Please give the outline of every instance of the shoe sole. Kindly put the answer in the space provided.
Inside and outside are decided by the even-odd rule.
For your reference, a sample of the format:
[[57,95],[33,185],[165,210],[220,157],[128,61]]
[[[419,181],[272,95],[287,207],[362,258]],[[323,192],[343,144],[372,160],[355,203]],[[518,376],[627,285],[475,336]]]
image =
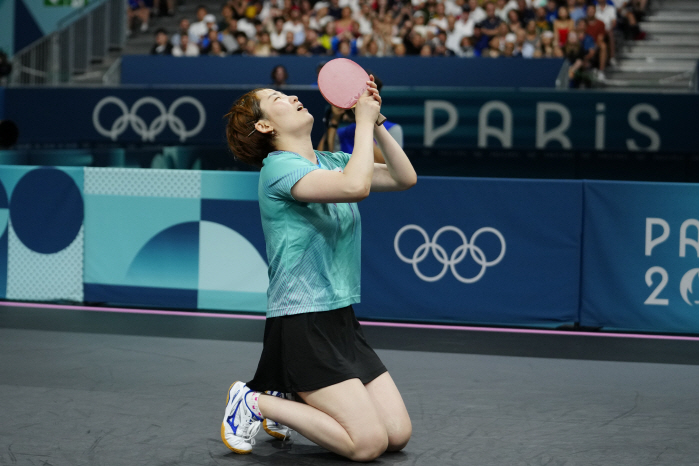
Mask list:
[[267,420],[266,418],[263,422],[262,426],[265,432],[271,436],[275,438],[280,440],[284,440],[286,437],[285,435],[278,432],[273,431],[267,427]]
[[[234,447],[229,444],[226,439],[225,434],[225,420],[221,425],[221,438],[223,442],[226,446],[228,448],[232,451],[237,454],[250,454],[253,450],[241,450]],[[227,394],[226,407],[230,401],[230,394],[232,387],[240,381],[235,381],[229,388]]]

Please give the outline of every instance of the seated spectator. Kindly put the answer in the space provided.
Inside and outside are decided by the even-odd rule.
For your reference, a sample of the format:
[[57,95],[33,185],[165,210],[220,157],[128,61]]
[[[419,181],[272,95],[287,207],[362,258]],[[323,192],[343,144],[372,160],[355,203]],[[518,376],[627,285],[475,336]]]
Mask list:
[[626,40],[637,40],[645,38],[645,34],[641,32],[638,23],[638,19],[640,15],[635,1],[631,0],[618,0],[617,13],[618,27],[622,32]]
[[426,25],[425,17],[426,18],[425,13],[421,11],[417,11],[414,15],[414,24],[412,30],[414,32],[421,35],[421,36],[426,39],[428,31],[433,28]]
[[319,41],[330,53],[332,50],[332,39],[335,37],[334,32],[334,21],[326,24],[319,36]]
[[290,14],[290,19],[284,23],[283,30],[287,32],[292,32],[293,43],[295,46],[299,46],[305,42],[305,27],[301,19],[301,13],[299,7],[292,7]]
[[607,0],[599,0],[596,9],[595,16],[604,23],[607,34],[606,38],[609,45],[608,52],[609,50],[609,59],[611,65],[615,64],[615,38],[613,32],[616,27],[617,19],[616,21],[617,15],[615,7],[609,4]]
[[241,55],[249,53],[248,50],[248,43],[249,41],[246,34],[239,31],[235,33],[235,37],[237,44],[235,51],[229,52],[233,55]]
[[527,24],[525,30],[525,42],[533,47],[531,48],[535,48],[539,40],[539,33],[536,26],[536,22],[534,20],[530,20]]
[[402,43],[397,43],[393,45],[393,56],[399,57],[404,56],[406,56],[406,50],[405,45],[401,42]]
[[278,50],[282,50],[287,44],[287,35],[284,29],[284,19],[281,15],[273,19],[273,29],[270,33],[270,38],[271,44],[273,49]]
[[228,52],[231,53],[235,52],[238,48],[238,43],[235,37],[237,30],[237,26],[238,20],[234,18],[228,19],[228,26],[224,29],[221,32],[219,39],[221,43]]
[[433,55],[432,46],[429,44],[423,44],[423,45],[420,50],[419,56],[424,57],[430,57]]
[[476,56],[474,48],[472,44],[472,38],[467,36],[463,36],[460,41],[458,49],[454,51],[457,56],[462,57],[472,57]]
[[328,23],[333,22],[334,18],[328,14],[328,8],[326,2],[318,2],[314,9],[314,13],[310,16],[309,21],[309,27],[318,31],[323,31]]
[[180,40],[179,44],[175,45],[172,50],[172,55],[178,57],[185,56],[192,57],[200,55],[199,47],[192,43],[191,42],[189,36],[184,34],[180,36]]
[[563,50],[566,58],[570,64],[568,71],[570,82],[570,87],[574,88],[585,87],[591,87],[591,74],[585,64],[585,53],[575,31],[570,31],[567,42]]
[[506,42],[506,38],[510,32],[509,26],[505,22],[501,22],[497,29],[497,33],[492,38],[498,38],[498,42],[497,42],[499,50],[503,52]]
[[546,15],[546,20],[549,24],[553,24],[553,21],[557,18],[558,10],[558,6],[556,0],[547,0],[545,9]]
[[372,26],[375,15],[370,3],[365,1],[361,5],[359,13],[355,14],[354,18],[359,24],[359,30],[361,35],[371,34],[374,32]]
[[335,21],[335,35],[340,35],[345,32],[350,31],[353,19],[352,16],[352,12],[351,8],[347,6],[343,8],[341,14],[341,18]]
[[256,56],[264,56],[262,57],[272,56],[275,52],[271,45],[270,36],[267,31],[261,31],[258,36],[253,53]]
[[507,21],[509,11],[514,7],[505,0],[496,0],[495,9],[495,15],[503,21]]
[[434,16],[430,18],[427,24],[433,28],[436,29],[446,30],[448,26],[448,19],[445,13],[445,8],[446,8],[444,3],[437,3],[435,6],[435,12]]
[[221,34],[214,30],[210,30],[206,37],[203,38],[200,44],[200,50],[201,54],[205,55],[209,54],[211,50],[211,46],[214,42],[218,42],[219,46],[222,39],[222,34]]
[[287,81],[289,77],[287,69],[282,65],[276,65],[272,70],[271,74],[272,86],[274,88],[284,87],[287,85]]
[[297,51],[297,47],[294,43],[294,33],[290,31],[287,31],[285,41],[286,45],[282,48],[276,51],[281,55],[294,55]]
[[152,47],[150,53],[152,55],[171,55],[173,47],[169,40],[166,30],[161,28],[156,31],[155,36],[155,43]]
[[342,8],[339,4],[339,0],[330,0],[328,7],[328,14],[336,20],[338,20],[342,18]]
[[143,0],[128,0],[127,9],[127,13],[128,33],[131,35],[135,27],[134,20],[135,18],[141,21],[140,30],[142,32],[146,32],[149,27],[149,22],[151,10],[145,3]]
[[489,44],[488,48],[483,51],[481,56],[485,58],[496,58],[500,57],[501,53],[500,46],[501,46],[501,42],[499,37],[496,36],[491,38]]
[[233,10],[230,4],[224,3],[221,8],[221,20],[217,23],[217,30],[222,31],[228,28],[230,20],[235,19],[233,14]]
[[495,5],[491,2],[486,3],[486,19],[485,19],[479,23],[483,34],[491,37],[496,35],[499,26],[502,21],[499,17],[495,15]]
[[225,57],[227,54],[223,47],[219,41],[212,41],[209,45],[206,55],[210,56]]
[[507,58],[511,58],[519,56],[519,52],[516,49],[516,38],[513,34],[509,35],[505,43],[504,49],[502,52],[502,56]]
[[473,47],[473,51],[475,56],[483,56],[489,47],[490,36],[483,34],[480,24],[474,26],[473,36],[472,36],[470,41]]
[[197,21],[191,24],[189,28],[188,34],[192,43],[198,44],[202,37],[203,37],[207,34],[209,29],[205,20],[207,16],[207,9],[205,5],[201,5],[197,7],[196,12]]
[[545,31],[541,34],[540,39],[535,51],[534,56],[536,58],[547,58],[556,57],[558,58],[563,57],[563,53],[561,49],[555,45],[554,40],[554,33],[551,31]]
[[518,4],[517,10],[519,14],[522,24],[525,25],[531,20],[535,20],[536,16],[533,8],[531,8],[531,4],[526,0],[517,0],[517,6]]
[[474,24],[478,24],[482,21],[486,19],[487,15],[484,9],[479,4],[478,0],[468,0],[468,10],[470,14],[471,19],[473,20]]
[[327,50],[320,42],[318,34],[315,30],[310,27],[306,29],[305,35],[306,39],[305,44],[304,44],[308,51],[312,55],[323,55],[327,54]]
[[546,15],[546,9],[543,7],[538,7],[535,12],[536,16],[536,22],[537,32],[540,34],[545,31],[552,31],[552,24],[547,20]]
[[589,5],[587,8],[587,15],[586,19],[587,23],[587,28],[586,33],[594,39],[598,44],[602,41],[606,41],[606,28],[604,23],[596,17],[596,7],[593,5]]
[[533,58],[535,49],[535,43],[530,42],[527,38],[527,33],[525,29],[520,29],[516,34],[515,51],[514,55],[529,59],[529,58]]
[[171,43],[174,47],[180,43],[180,39],[182,35],[188,35],[188,31],[190,26],[190,22],[188,18],[181,18],[179,22],[179,27],[177,32],[171,36]]
[[342,38],[337,44],[335,48],[336,52],[335,56],[338,57],[348,58],[357,54],[356,46],[347,38]]
[[604,81],[605,77],[604,70],[606,69],[607,57],[607,47],[605,41],[598,42],[587,33],[588,25],[587,20],[583,18],[576,23],[576,31],[578,39],[582,45],[585,55],[584,61],[586,67],[592,70],[595,74],[597,80]]
[[519,10],[512,9],[508,11],[507,23],[511,31],[515,33],[520,30],[523,30],[524,26],[520,18]]
[[565,46],[567,40],[567,36],[569,32],[574,30],[575,24],[569,16],[568,8],[562,5],[558,10],[558,16],[553,23],[554,41],[557,46],[561,47]]
[[586,17],[585,0],[567,0],[567,4],[571,19],[577,24],[578,21]]

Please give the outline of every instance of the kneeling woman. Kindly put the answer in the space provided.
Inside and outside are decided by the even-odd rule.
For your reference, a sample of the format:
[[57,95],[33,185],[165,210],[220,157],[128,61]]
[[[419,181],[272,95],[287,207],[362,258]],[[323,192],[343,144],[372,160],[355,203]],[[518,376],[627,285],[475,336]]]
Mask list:
[[[314,151],[310,135],[314,119],[298,99],[271,89],[256,89],[239,98],[228,115],[227,138],[233,152],[240,160],[261,167],[258,194],[269,266],[268,302],[263,351],[254,379],[247,383],[237,382],[230,387],[221,432],[224,443],[235,453],[250,453],[262,421],[268,434],[283,438],[288,426],[322,447],[356,461],[370,461],[385,452],[401,450],[410,439],[412,429],[410,419],[400,394],[382,362],[366,342],[351,305],[360,301],[360,218],[356,203],[367,197],[371,191],[393,191],[409,189],[417,182],[416,174],[406,155],[383,126],[375,126],[382,100],[372,79],[356,107],[356,134],[353,154]],[[374,164],[373,138],[382,148],[386,164]],[[302,402],[292,401],[287,393],[294,393]]]

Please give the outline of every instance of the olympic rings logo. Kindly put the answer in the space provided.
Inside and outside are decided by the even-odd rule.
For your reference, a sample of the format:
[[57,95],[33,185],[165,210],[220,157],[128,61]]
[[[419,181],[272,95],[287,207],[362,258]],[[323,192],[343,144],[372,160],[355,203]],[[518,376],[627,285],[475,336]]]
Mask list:
[[[206,122],[206,112],[200,101],[195,98],[188,96],[178,98],[168,108],[159,100],[153,97],[143,97],[136,101],[130,110],[122,100],[113,96],[109,96],[102,99],[95,107],[93,113],[93,123],[95,128],[99,133],[116,141],[119,135],[125,132],[129,124],[136,133],[145,141],[154,141],[155,137],[162,132],[167,124],[175,135],[179,136],[181,142],[199,133],[203,128]],[[197,125],[189,131],[180,117],[175,115],[175,111],[183,104],[190,104],[198,111],[199,117]],[[113,123],[110,129],[104,128],[100,122],[99,115],[103,108],[110,104],[116,105],[123,113]],[[153,105],[161,113],[149,125],[137,114],[138,110],[145,105]]]
[[[430,240],[426,230],[417,225],[411,224],[403,227],[396,234],[394,241],[395,252],[403,262],[411,264],[417,276],[425,282],[434,282],[440,280],[445,274],[449,268],[455,278],[463,283],[469,284],[477,282],[484,274],[487,268],[498,264],[504,257],[506,250],[506,243],[502,234],[493,227],[484,227],[477,230],[473,235],[470,242],[464,233],[455,226],[445,226],[439,229]],[[501,247],[499,255],[491,261],[486,260],[485,254],[482,249],[475,244],[478,237],[484,233],[492,233],[499,239]],[[416,248],[411,258],[403,255],[399,247],[400,238],[405,232],[410,230],[418,231],[424,237],[424,243]],[[469,252],[471,257],[482,269],[472,278],[464,278],[458,273],[455,266],[463,261]],[[459,245],[449,256],[445,249],[437,243],[440,236],[447,231],[455,232],[460,238],[463,244]],[[423,274],[419,269],[418,264],[427,258],[430,251],[437,261],[443,265],[442,270],[436,275],[431,277]]]

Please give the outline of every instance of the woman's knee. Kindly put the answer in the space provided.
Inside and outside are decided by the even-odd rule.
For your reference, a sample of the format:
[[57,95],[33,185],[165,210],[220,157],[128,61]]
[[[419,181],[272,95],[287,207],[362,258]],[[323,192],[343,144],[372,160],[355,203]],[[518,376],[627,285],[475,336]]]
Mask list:
[[376,431],[368,435],[363,435],[361,439],[356,439],[354,442],[354,448],[350,459],[354,461],[363,462],[371,461],[375,459],[385,452],[389,446],[389,439],[385,430],[377,429]]
[[409,421],[408,423],[393,431],[388,435],[388,442],[387,451],[399,451],[403,449],[408,443],[411,437],[412,433],[412,427]]

